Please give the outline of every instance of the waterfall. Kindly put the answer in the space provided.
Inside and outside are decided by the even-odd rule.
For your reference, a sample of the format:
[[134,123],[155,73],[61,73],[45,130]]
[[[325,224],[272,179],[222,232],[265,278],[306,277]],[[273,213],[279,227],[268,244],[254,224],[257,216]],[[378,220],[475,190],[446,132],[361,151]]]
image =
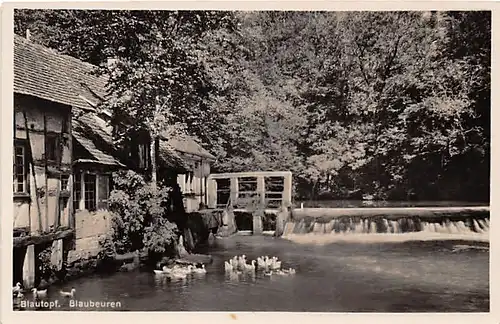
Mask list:
[[371,216],[360,217],[351,216],[333,218],[327,222],[310,219],[303,219],[286,223],[283,236],[294,234],[338,235],[367,234],[399,234],[415,232],[441,233],[444,234],[465,234],[470,233],[489,234],[490,226],[489,218],[480,218],[464,217],[460,220],[452,220],[448,218],[431,220],[427,219],[423,220],[418,217],[402,217],[395,219],[395,217]]

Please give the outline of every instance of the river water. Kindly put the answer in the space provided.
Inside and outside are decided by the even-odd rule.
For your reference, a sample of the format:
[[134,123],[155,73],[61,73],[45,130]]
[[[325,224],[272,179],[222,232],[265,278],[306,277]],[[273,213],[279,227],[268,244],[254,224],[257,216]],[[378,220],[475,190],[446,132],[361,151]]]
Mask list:
[[[140,271],[82,278],[60,287],[49,287],[48,300],[58,300],[58,310],[91,310],[99,308],[80,308],[70,307],[69,301],[59,297],[58,290],[76,288],[76,301],[111,301],[120,302],[121,308],[107,308],[103,310],[162,311],[282,311],[317,312],[489,312],[489,244],[485,242],[457,241],[449,240],[401,242],[362,242],[350,241],[319,245],[302,244],[269,236],[237,236],[218,238],[205,252],[213,255],[213,263],[206,266],[207,274],[189,277],[186,281],[169,281],[159,278],[149,271]],[[245,254],[249,260],[262,255],[277,256],[283,263],[282,268],[296,268],[295,276],[235,275],[225,275],[224,261],[234,256]]]

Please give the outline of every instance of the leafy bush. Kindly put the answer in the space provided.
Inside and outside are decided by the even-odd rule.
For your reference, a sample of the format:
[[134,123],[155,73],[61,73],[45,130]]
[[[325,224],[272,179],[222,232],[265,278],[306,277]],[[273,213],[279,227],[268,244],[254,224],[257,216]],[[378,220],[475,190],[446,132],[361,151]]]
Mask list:
[[113,241],[112,236],[109,235],[105,235],[100,238],[99,242],[99,246],[101,247],[100,251],[98,255],[98,259],[102,261],[108,260],[113,258],[116,252],[116,250],[115,245]]
[[117,253],[124,253],[139,250],[145,248],[153,252],[166,252],[177,236],[175,224],[168,222],[165,218],[167,211],[167,203],[169,194],[171,188],[160,186],[156,187],[150,184],[146,183],[143,177],[132,171],[121,171],[113,174],[114,189],[110,194],[109,203],[110,209],[115,215],[113,218],[113,230],[112,239]]
[[47,280],[51,278],[56,276],[57,271],[56,267],[52,265],[51,260],[51,247],[49,246],[42,251],[38,254],[39,264],[40,277]]
[[175,224],[168,221],[162,217],[158,217],[148,226],[145,229],[143,240],[144,247],[149,251],[156,253],[163,253],[167,252],[169,248],[174,248],[174,244],[177,240],[177,236],[175,234],[177,228]]

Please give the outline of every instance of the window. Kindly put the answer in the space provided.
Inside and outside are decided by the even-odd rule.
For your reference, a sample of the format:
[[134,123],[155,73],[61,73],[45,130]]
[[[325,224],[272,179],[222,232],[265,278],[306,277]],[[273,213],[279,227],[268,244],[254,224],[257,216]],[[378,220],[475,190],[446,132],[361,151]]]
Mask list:
[[149,165],[149,146],[144,144],[140,144],[139,143],[138,148],[139,168],[144,169],[148,169]]
[[65,174],[61,174],[60,178],[61,188],[62,191],[68,191],[69,189],[69,175]]
[[69,197],[70,189],[70,182],[69,184],[70,175],[68,174],[61,174],[60,177],[60,197]]
[[186,174],[186,178],[185,187],[186,193],[192,193],[193,191],[193,176],[194,176],[193,172],[189,172]]
[[58,161],[59,145],[59,136],[55,134],[47,134],[46,137],[45,154],[47,162],[48,161],[56,162]]
[[61,128],[62,133],[66,134],[69,133],[69,126],[70,114],[67,114],[66,116],[65,114],[62,120],[62,130]]
[[91,211],[95,211],[96,209],[96,175],[94,174],[85,174],[84,177],[84,189],[85,193],[84,195],[85,209]]
[[109,182],[110,176],[106,174],[99,174],[98,181],[98,198],[97,207],[99,210],[108,208],[109,189],[110,185]]
[[83,173],[83,187],[82,184],[82,174],[81,172],[75,175],[73,200],[74,210],[80,210],[84,209],[90,211],[102,210],[108,208],[108,201],[110,189],[110,174],[101,174]]
[[27,186],[26,163],[25,154],[26,154],[24,146],[16,145],[14,148],[14,156],[13,179],[13,193],[27,193]]
[[74,178],[74,182],[73,180],[74,186],[73,205],[73,210],[77,210],[80,209],[80,208],[79,204],[82,197],[81,188],[81,173],[75,173]]

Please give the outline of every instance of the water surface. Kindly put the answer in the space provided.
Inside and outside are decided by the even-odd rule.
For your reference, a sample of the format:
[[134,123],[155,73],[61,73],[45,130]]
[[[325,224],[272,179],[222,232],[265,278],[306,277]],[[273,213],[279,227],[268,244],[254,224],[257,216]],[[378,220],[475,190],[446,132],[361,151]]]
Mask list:
[[[76,287],[78,300],[119,301],[122,307],[114,310],[155,311],[277,311],[324,312],[489,312],[489,243],[454,241],[398,242],[338,242],[319,246],[299,244],[279,238],[264,236],[234,236],[218,240],[208,250],[214,259],[212,264],[207,265],[207,274],[203,276],[194,276],[185,281],[171,281],[160,279],[151,272],[133,272],[83,278],[61,286],[66,290]],[[262,255],[276,256],[283,261],[283,268],[293,267],[298,272],[293,276],[286,277],[255,275],[226,275],[224,269],[223,262],[237,254],[245,254],[249,260]],[[50,287],[48,300],[59,300],[62,305],[58,310],[70,310],[69,302],[60,298],[57,292],[60,287]]]

